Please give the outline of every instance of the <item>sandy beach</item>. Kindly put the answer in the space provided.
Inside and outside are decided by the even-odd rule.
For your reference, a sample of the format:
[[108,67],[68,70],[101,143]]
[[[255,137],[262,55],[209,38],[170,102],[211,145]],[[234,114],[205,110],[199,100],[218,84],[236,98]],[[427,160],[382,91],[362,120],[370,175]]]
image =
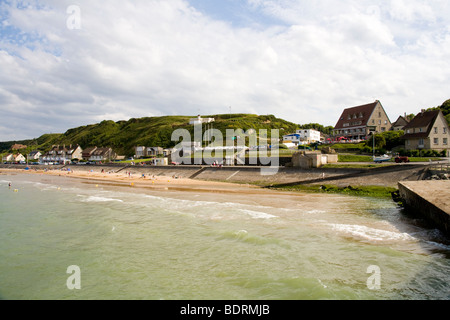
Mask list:
[[205,181],[190,179],[184,177],[174,176],[169,176],[141,175],[125,171],[117,173],[115,172],[97,172],[86,170],[65,170],[56,169],[50,170],[32,169],[28,170],[20,169],[0,169],[0,174],[32,174],[58,176],[64,176],[68,177],[88,180],[93,182],[104,183],[110,182],[125,185],[136,187],[149,187],[157,189],[163,189],[169,187],[173,187],[189,189],[205,189],[209,190],[212,188],[216,189],[219,188],[224,190],[241,189],[261,189],[255,186],[211,181]]
[[[31,169],[27,170],[21,169],[7,169],[1,168],[0,175],[10,175],[27,174],[78,180],[84,183],[98,187],[105,186],[111,187],[132,188],[134,193],[161,192],[174,198],[183,199],[190,199],[194,193],[198,200],[209,201],[213,196],[217,201],[226,202],[231,201],[244,204],[255,205],[264,205],[281,208],[291,208],[299,205],[317,207],[319,202],[321,207],[334,207],[336,203],[341,201],[340,197],[332,194],[322,194],[306,193],[295,191],[283,191],[263,188],[255,185],[238,183],[200,180],[176,176],[158,175],[145,175],[128,172],[125,170],[119,173],[108,171],[79,170],[51,169]],[[324,198],[333,198],[333,201],[323,201]]]

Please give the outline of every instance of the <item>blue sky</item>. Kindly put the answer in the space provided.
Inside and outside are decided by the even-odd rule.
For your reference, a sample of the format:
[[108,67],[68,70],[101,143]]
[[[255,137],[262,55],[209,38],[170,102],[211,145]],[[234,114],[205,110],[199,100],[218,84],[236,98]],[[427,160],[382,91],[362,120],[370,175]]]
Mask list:
[[[45,133],[64,132],[69,128],[99,122],[106,119],[118,121],[147,116],[212,114],[232,112],[274,115],[299,124],[315,122],[333,126],[344,108],[381,100],[392,122],[405,113],[417,113],[423,108],[438,106],[450,97],[450,0],[398,0],[240,0],[111,0],[107,1],[31,0],[2,0],[0,7],[0,141],[33,138]],[[67,11],[74,3],[79,10],[79,16]],[[68,28],[68,20],[80,23],[78,28]]]

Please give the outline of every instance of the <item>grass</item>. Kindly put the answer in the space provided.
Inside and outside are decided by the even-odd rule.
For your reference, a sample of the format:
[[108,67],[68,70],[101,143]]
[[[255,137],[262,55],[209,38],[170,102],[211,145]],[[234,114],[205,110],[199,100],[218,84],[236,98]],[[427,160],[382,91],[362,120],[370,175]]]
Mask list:
[[429,162],[430,160],[433,161],[439,161],[443,160],[441,158],[431,157],[409,157],[410,162]]
[[392,198],[392,193],[397,191],[397,188],[378,186],[352,186],[340,187],[333,185],[307,185],[287,186],[283,186],[277,187],[276,185],[271,188],[286,191],[297,191],[319,193],[344,194],[355,196],[359,196],[381,198],[386,198],[384,199]]
[[[366,155],[344,154],[339,154],[338,156],[339,162],[373,162],[373,157],[371,156]],[[441,161],[442,159],[438,157],[409,157],[410,162],[422,162],[437,161]],[[395,163],[394,159],[396,158],[394,156],[391,161],[387,162],[390,163]]]
[[133,160],[125,160],[113,162],[116,163],[125,164],[138,163],[151,161],[153,159],[137,159]]
[[339,154],[338,157],[338,161],[341,162],[373,162],[373,157],[371,156],[358,155],[348,154]]
[[365,142],[362,142],[358,143],[338,143],[330,145],[326,145],[326,146],[330,146],[333,150],[334,149],[340,150],[338,149],[347,150],[361,150],[366,145]]
[[382,166],[392,166],[393,164],[388,162],[388,163],[381,164],[369,163],[365,163],[361,162],[363,163],[345,163],[327,164],[321,167],[324,168],[370,168],[374,168]]

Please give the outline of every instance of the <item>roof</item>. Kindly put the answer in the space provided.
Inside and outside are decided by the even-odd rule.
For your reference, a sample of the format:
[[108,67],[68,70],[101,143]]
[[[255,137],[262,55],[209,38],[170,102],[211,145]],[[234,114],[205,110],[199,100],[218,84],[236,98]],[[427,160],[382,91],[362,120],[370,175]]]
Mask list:
[[98,148],[91,154],[94,156],[102,156],[104,155],[112,149],[110,148]]
[[84,149],[82,153],[84,155],[90,155],[91,153],[97,149],[97,147],[91,147]]
[[409,122],[405,117],[401,116],[399,116],[399,117],[392,125],[393,127],[400,126],[406,126]]
[[345,109],[339,119],[335,127],[335,129],[339,129],[344,128],[344,123],[348,123],[349,120],[348,117],[351,116],[353,121],[354,114],[358,116],[355,120],[361,121],[361,124],[357,125],[359,126],[364,126],[368,124],[368,121],[379,101],[378,100],[374,102],[369,104],[354,107]]
[[432,111],[428,111],[422,112],[416,115],[405,127],[405,129],[412,128],[426,127],[435,122],[440,112],[440,110],[434,110]]
[[418,128],[428,128],[424,132],[414,133],[407,133],[402,137],[407,138],[415,138],[428,137],[430,133],[432,128],[432,123],[433,125],[441,111],[439,110],[433,110],[431,111],[424,111],[416,115],[404,128],[405,132],[409,129]]

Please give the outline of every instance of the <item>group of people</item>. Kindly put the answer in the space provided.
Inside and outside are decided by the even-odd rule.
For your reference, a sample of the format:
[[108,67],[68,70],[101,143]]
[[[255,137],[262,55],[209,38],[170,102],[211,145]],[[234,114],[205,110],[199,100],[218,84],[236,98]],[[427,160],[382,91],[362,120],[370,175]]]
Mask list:
[[216,161],[215,161],[210,165],[213,167],[217,167],[221,168],[222,166],[222,164],[220,164]]

